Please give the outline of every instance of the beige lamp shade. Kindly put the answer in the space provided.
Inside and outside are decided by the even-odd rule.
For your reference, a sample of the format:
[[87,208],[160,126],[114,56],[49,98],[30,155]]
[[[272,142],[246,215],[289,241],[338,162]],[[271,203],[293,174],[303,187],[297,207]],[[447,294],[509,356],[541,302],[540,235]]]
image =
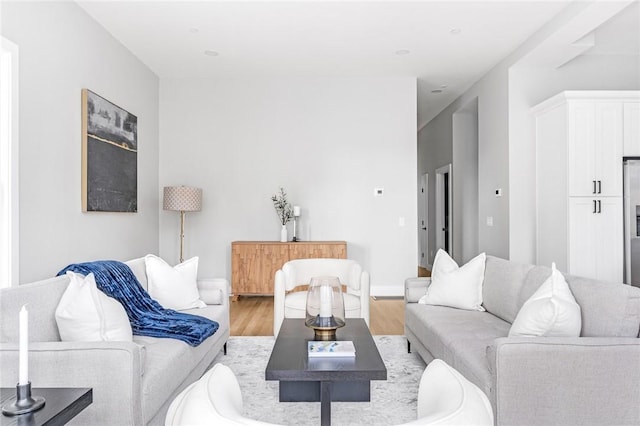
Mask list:
[[163,210],[180,211],[200,211],[202,206],[202,189],[193,187],[181,186],[174,186],[170,187],[164,187],[163,204]]
[[185,212],[200,211],[202,206],[202,189],[198,188],[182,186],[175,186],[171,187],[164,187],[163,200],[163,210],[180,211],[181,220],[180,225],[180,262],[183,263],[184,243],[184,234]]

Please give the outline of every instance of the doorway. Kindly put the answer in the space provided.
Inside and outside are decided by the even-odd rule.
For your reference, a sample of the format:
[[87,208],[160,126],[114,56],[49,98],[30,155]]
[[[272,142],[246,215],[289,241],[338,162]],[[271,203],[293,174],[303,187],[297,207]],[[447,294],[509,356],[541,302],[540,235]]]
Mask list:
[[419,247],[419,254],[418,265],[423,268],[430,269],[428,252],[428,177],[428,173],[426,173],[421,176],[420,181],[418,186],[419,190],[418,199],[418,225]]
[[451,220],[452,214],[452,165],[449,164],[436,169],[436,207],[435,205],[436,215],[436,250],[442,249],[452,256],[453,244],[453,224]]

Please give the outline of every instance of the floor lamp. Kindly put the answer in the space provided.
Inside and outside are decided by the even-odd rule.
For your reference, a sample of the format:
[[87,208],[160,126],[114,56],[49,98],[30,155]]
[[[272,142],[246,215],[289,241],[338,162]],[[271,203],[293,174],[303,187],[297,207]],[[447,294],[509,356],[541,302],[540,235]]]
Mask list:
[[198,188],[182,186],[174,186],[172,187],[164,187],[163,202],[163,210],[180,211],[181,216],[180,235],[180,263],[184,262],[183,253],[185,212],[200,211],[202,204],[202,189]]

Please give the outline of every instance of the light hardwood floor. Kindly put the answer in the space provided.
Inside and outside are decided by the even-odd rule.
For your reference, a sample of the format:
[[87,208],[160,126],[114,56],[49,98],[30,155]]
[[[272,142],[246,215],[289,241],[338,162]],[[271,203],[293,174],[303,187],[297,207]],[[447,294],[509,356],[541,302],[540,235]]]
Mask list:
[[431,275],[431,271],[425,268],[419,266],[418,269],[418,277],[430,277]]
[[[230,308],[231,336],[264,336],[273,335],[273,296],[243,296],[234,302],[230,302]],[[400,298],[370,298],[370,330],[373,335],[404,335],[404,301]]]

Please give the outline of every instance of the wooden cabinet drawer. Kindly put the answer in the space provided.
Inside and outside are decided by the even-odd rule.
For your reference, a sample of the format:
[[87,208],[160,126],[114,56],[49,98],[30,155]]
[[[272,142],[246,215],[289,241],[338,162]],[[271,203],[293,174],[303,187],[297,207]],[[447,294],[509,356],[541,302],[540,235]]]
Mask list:
[[310,258],[338,258],[347,259],[347,245],[345,241],[293,242],[245,241],[232,242],[232,263],[231,278],[232,290],[235,300],[241,295],[273,295],[273,290],[275,273],[288,260]]

